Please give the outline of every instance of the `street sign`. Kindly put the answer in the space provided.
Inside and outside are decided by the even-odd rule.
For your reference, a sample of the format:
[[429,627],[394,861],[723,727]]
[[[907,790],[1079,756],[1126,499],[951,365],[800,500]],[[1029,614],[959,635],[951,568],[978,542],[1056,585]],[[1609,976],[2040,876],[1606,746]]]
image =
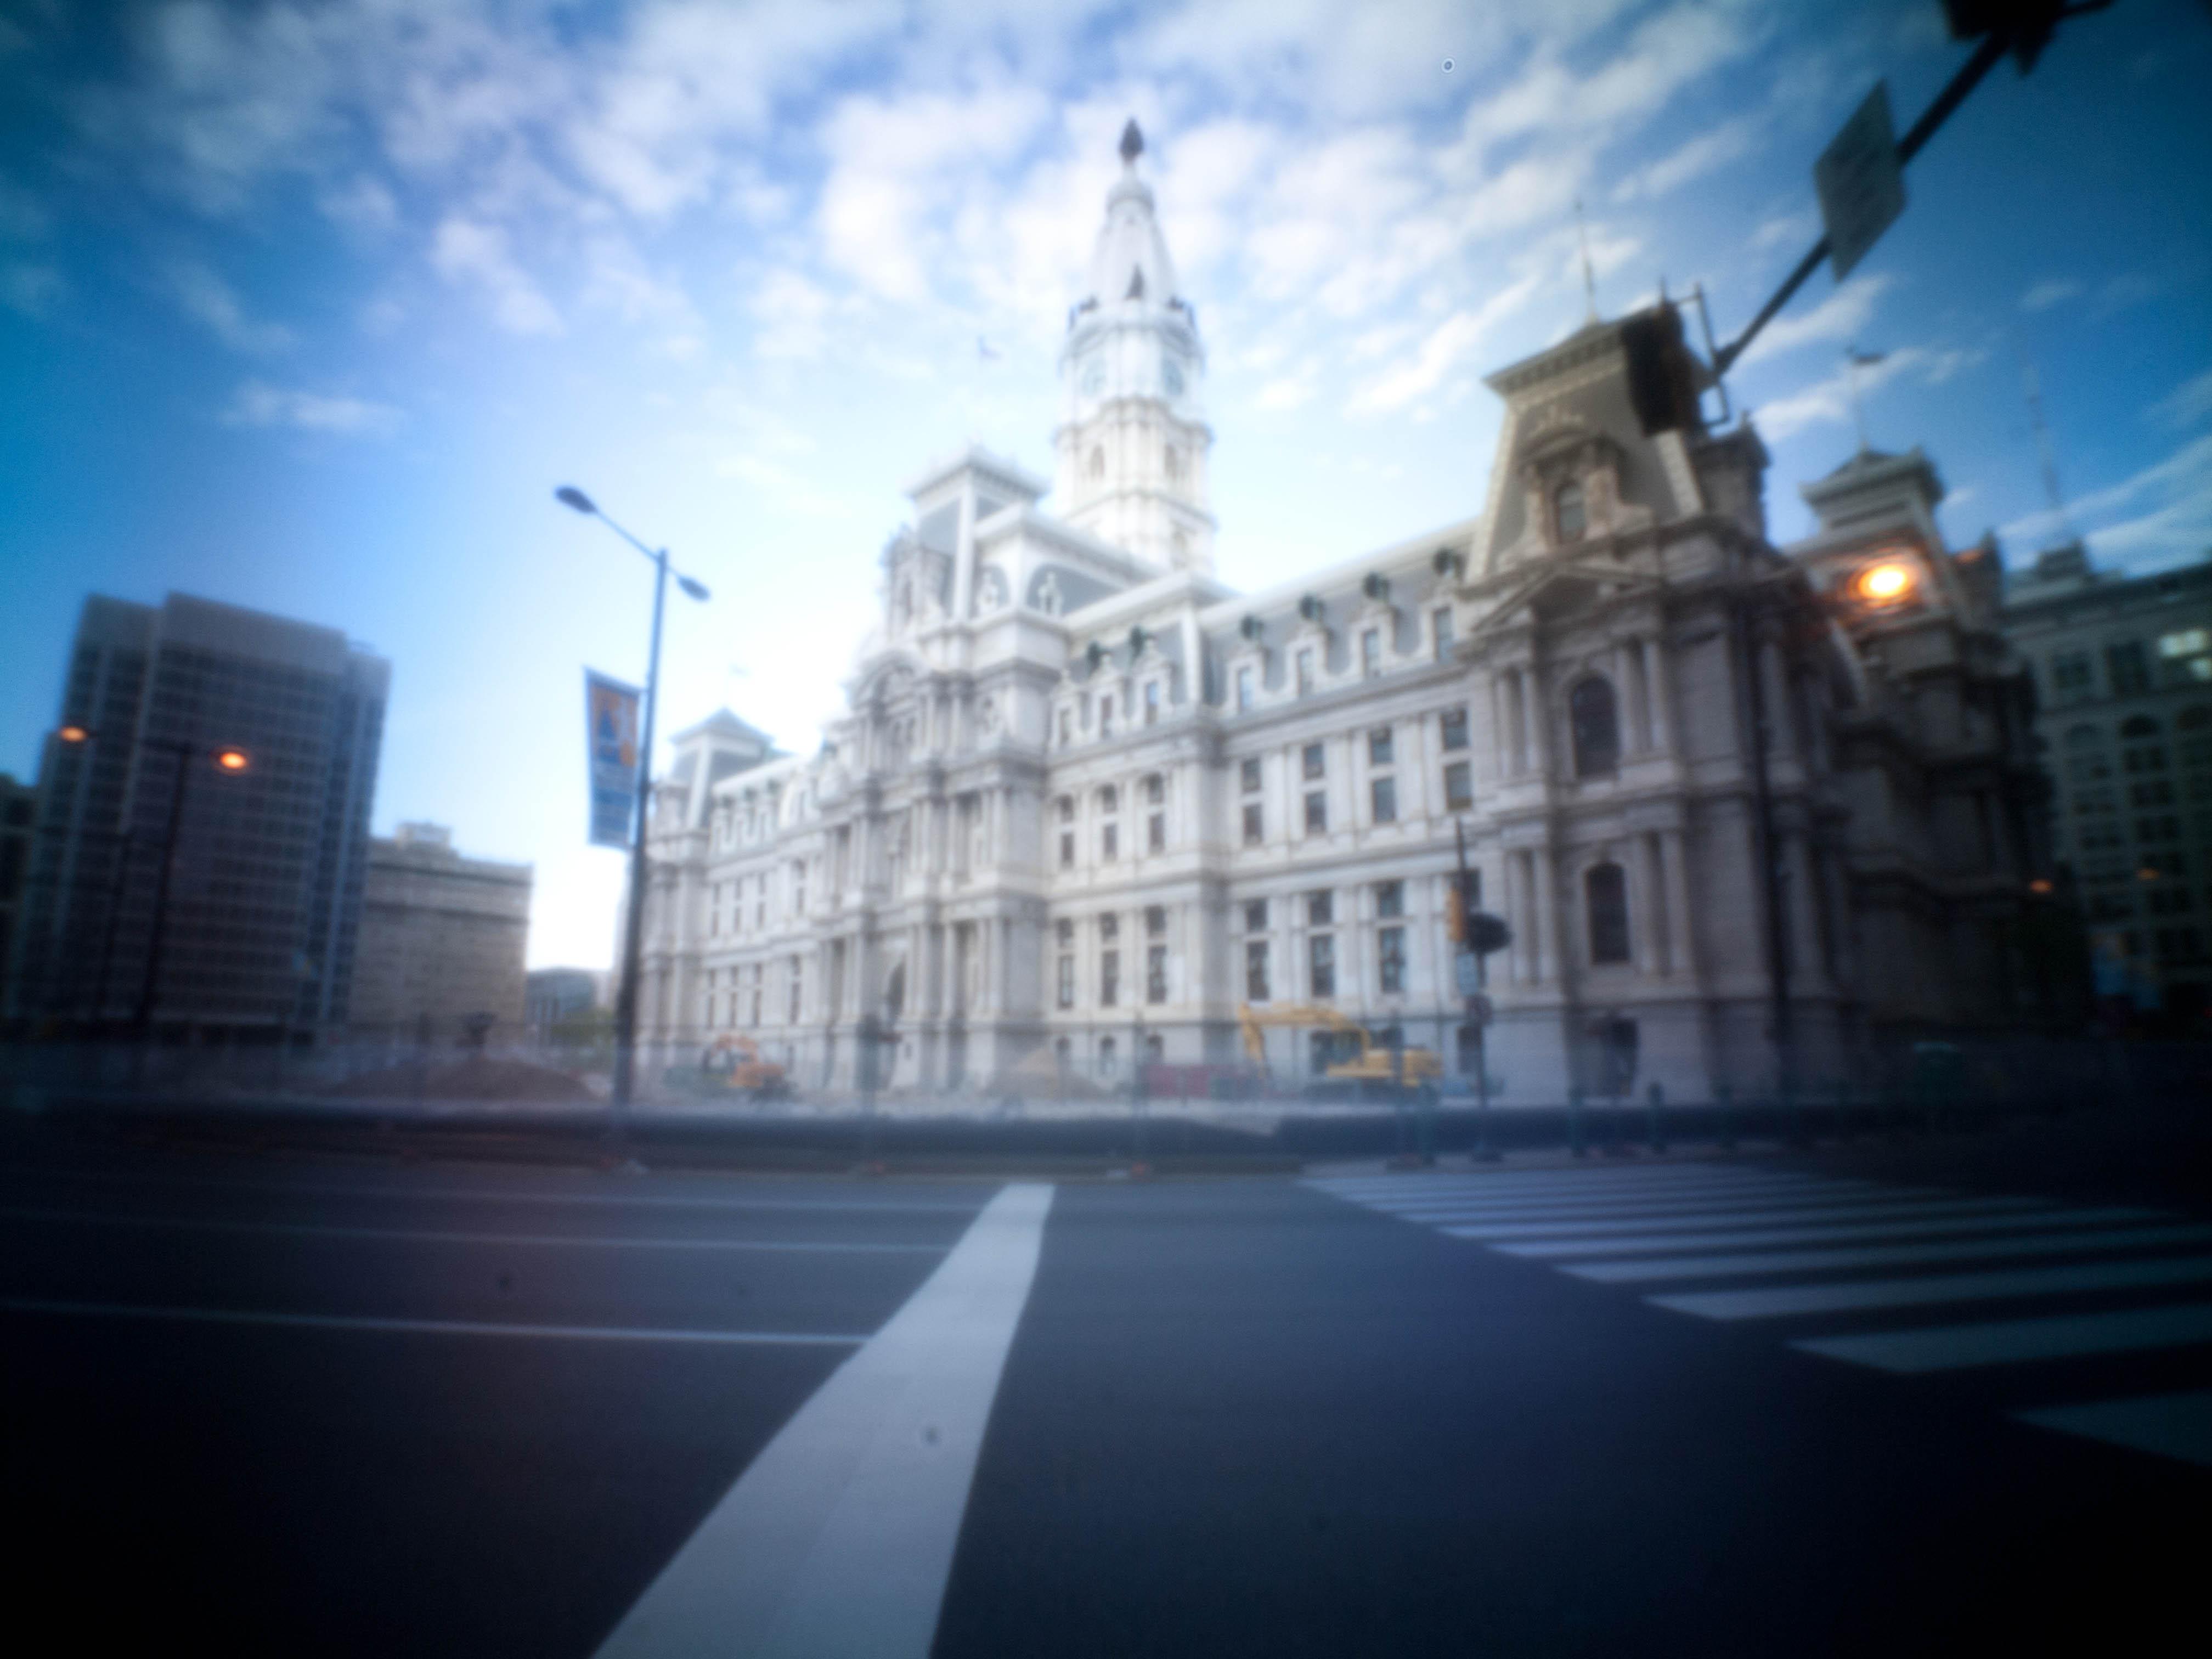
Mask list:
[[1494,1006],[1490,998],[1484,994],[1471,994],[1467,996],[1465,1015],[1466,1023],[1479,1027],[1486,1027],[1494,1018]]
[[1472,912],[1468,918],[1468,945],[1478,955],[1486,956],[1504,948],[1511,943],[1510,927],[1500,918],[1487,912]]
[[1471,951],[1462,951],[1455,956],[1455,969],[1457,989],[1462,997],[1474,998],[1479,994],[1482,982],[1480,957]]
[[1877,84],[1814,163],[1814,181],[1829,245],[1834,279],[1842,281],[1905,209],[1905,198],[1886,81]]

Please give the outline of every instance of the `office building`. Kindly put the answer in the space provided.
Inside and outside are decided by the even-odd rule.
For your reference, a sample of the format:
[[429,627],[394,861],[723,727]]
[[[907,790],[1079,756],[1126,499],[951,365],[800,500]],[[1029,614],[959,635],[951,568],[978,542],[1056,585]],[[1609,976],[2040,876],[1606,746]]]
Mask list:
[[349,1019],[356,1034],[450,1042],[472,1018],[488,1017],[493,1041],[520,1042],[525,1031],[525,968],[532,880],[532,866],[464,857],[452,847],[449,830],[432,823],[403,823],[393,838],[370,841]]

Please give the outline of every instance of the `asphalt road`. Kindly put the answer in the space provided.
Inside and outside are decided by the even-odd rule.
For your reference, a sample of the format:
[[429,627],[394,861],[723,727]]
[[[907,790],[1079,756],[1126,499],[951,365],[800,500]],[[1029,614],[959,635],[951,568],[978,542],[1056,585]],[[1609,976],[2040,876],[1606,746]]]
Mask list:
[[1920,1184],[1759,1161],[1079,1186],[803,1181],[143,1158],[0,1172],[0,1405],[17,1592],[61,1618],[70,1651],[190,1646],[336,1654],[741,1652],[1131,1655],[1728,1653],[2194,1649],[2212,1481],[2212,1217],[2180,1206]]

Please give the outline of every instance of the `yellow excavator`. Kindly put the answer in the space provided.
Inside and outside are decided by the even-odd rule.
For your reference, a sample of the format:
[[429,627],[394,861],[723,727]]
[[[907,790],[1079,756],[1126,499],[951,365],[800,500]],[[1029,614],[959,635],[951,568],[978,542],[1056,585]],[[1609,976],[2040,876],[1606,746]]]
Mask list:
[[775,1098],[787,1092],[788,1080],[784,1066],[764,1059],[753,1039],[738,1034],[727,1034],[717,1038],[702,1056],[700,1071],[713,1085],[761,1098]]
[[[1267,1068],[1263,1037],[1265,1027],[1283,1026],[1317,1029],[1329,1032],[1337,1052],[1350,1051],[1349,1055],[1325,1066],[1323,1075],[1330,1079],[1389,1085],[1394,1081],[1392,1052],[1387,1045],[1376,1042],[1368,1029],[1332,1007],[1307,1004],[1272,1004],[1258,1008],[1248,1004],[1240,1007],[1239,1024],[1245,1051],[1264,1073]],[[1401,1048],[1399,1079],[1407,1088],[1435,1084],[1444,1073],[1441,1058],[1432,1049],[1408,1045]]]

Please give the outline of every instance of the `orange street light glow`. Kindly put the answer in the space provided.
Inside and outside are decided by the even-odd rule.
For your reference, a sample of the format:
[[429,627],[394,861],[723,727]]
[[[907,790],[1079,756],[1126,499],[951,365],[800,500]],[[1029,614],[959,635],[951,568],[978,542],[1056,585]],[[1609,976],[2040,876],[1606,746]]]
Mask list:
[[83,727],[73,724],[62,726],[56,734],[61,741],[72,744],[82,744],[88,739],[89,732]]
[[250,758],[242,750],[225,749],[216,752],[216,763],[220,769],[233,773],[244,772],[250,765]]
[[1865,571],[1857,578],[1856,587],[1862,597],[1877,603],[1889,603],[1903,598],[1913,586],[1913,574],[1904,562],[1892,561],[1875,565]]
[[2047,895],[2052,891],[2052,883],[2045,878],[2036,878],[2029,883],[2029,890],[2039,895]]

